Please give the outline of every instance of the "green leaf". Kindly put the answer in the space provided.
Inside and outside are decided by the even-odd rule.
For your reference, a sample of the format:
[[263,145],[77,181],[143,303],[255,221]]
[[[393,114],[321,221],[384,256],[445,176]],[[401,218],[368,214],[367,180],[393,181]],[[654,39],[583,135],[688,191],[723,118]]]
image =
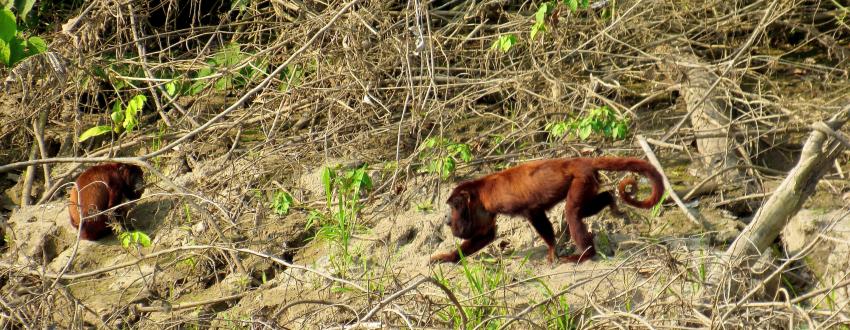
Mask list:
[[569,124],[566,122],[561,121],[563,122],[560,122],[550,123],[546,125],[545,129],[550,132],[551,135],[555,137],[562,137],[568,132],[569,128]]
[[432,138],[429,138],[424,141],[423,144],[425,147],[426,148],[434,148],[437,144],[437,138]]
[[187,91],[187,95],[191,96],[196,95],[206,89],[209,84],[209,79],[200,79],[212,75],[215,71],[213,64],[209,64],[210,66],[201,69],[196,73],[195,78],[198,79],[193,81]]
[[307,222],[305,226],[305,231],[310,229],[313,225],[317,223],[321,223],[325,217],[322,213],[316,210],[311,210],[308,215],[307,218]]
[[612,137],[615,139],[623,139],[626,137],[628,130],[628,126],[626,122],[624,121],[620,121],[622,122],[618,122],[614,128]]
[[126,130],[127,132],[131,132],[138,124],[138,116],[140,112],[141,114],[143,108],[146,101],[146,96],[140,94],[135,96],[129,101],[127,106],[125,109],[125,117],[122,125]]
[[536,23],[531,27],[530,38],[533,40],[536,36],[538,33],[547,31],[546,30],[545,25],[544,23]]
[[215,66],[221,67],[222,66],[232,66],[238,63],[243,57],[241,54],[241,45],[238,43],[231,43],[221,51],[213,56],[212,63]]
[[[116,100],[113,104],[111,112],[114,113],[118,112],[122,112],[122,105],[120,100]],[[122,120],[117,122],[116,123],[116,124],[120,124],[123,119],[123,113],[122,115]]]
[[538,9],[535,14],[535,23],[537,24],[541,24],[541,25],[545,23],[545,19],[549,11],[550,7],[549,3],[542,3]]
[[[199,73],[199,77],[205,76],[210,74],[213,72],[212,68],[229,67],[234,66],[244,59],[248,55],[241,53],[241,45],[238,43],[231,43],[217,54],[209,61],[210,67],[209,72],[205,72],[202,69]],[[213,86],[216,90],[222,91],[234,88],[237,81],[234,77],[234,73],[226,73],[216,80]]]
[[14,5],[18,12],[18,16],[24,20],[25,21],[27,21],[27,16],[31,10],[35,2],[35,0],[15,0]]
[[448,157],[443,160],[442,164],[442,168],[441,177],[444,179],[446,179],[455,171],[456,167],[456,163],[454,159],[450,157]]
[[2,9],[0,12],[0,41],[4,41],[7,43],[16,35],[17,31],[16,21],[14,14],[11,10],[7,9]]
[[491,47],[491,49],[498,49],[504,53],[507,53],[516,42],[516,36],[512,34],[504,35],[500,36],[498,40]]
[[83,142],[89,138],[101,135],[111,131],[112,127],[108,125],[99,125],[101,126],[96,126],[89,129],[82,133],[79,138],[78,142]]
[[216,80],[213,86],[217,91],[225,91],[234,87],[234,79],[228,76],[229,75],[223,75],[225,76],[221,76],[218,80]]
[[181,260],[181,264],[182,263],[192,268],[196,265],[196,261],[191,257]]
[[290,208],[293,203],[293,198],[288,192],[284,191],[278,191],[275,195],[272,205],[272,207],[276,214],[281,215],[286,215]]
[[577,11],[578,7],[578,0],[564,0],[564,2],[570,9],[570,10],[574,12]]
[[581,8],[585,9],[589,8],[589,0],[581,0],[580,4]]
[[47,50],[47,45],[45,41],[41,38],[37,36],[31,36],[27,41],[28,52],[26,53],[30,56],[43,53]]
[[213,74],[215,71],[213,66],[209,66],[199,70],[196,75],[196,78],[202,78],[207,77]]
[[121,240],[122,246],[127,249],[131,244],[138,244],[144,247],[149,247],[151,244],[151,240],[149,236],[145,233],[140,231],[132,231],[126,232],[126,231],[119,234],[119,240]]
[[584,125],[580,127],[579,132],[579,136],[581,140],[585,140],[586,139],[591,135],[592,131],[592,126],[588,125]]
[[1,40],[0,41],[0,64],[2,64],[8,67],[10,63],[11,54],[11,50],[9,46],[5,41]]
[[231,0],[231,8],[230,10],[238,9],[240,11],[244,11],[250,3],[249,0]]
[[123,111],[121,111],[121,106],[119,101],[116,101],[113,106],[112,112],[110,115],[110,117],[115,125],[121,125],[124,120],[125,116]]
[[458,157],[465,162],[468,162],[472,160],[472,156],[470,148],[467,144],[460,143],[456,144],[449,145],[447,149],[448,149],[452,157]]
[[8,43],[10,52],[8,63],[8,67],[14,67],[18,62],[26,57],[26,43],[21,39],[17,37],[13,37]]
[[135,232],[136,236],[138,237],[134,237],[136,242],[140,244],[144,247],[148,247],[151,246],[151,241],[150,237],[146,234],[142,232]]
[[171,81],[167,83],[164,85],[167,94],[172,97],[176,95],[178,88],[177,89],[177,84],[175,81]]
[[322,171],[321,176],[322,183],[326,194],[328,207],[330,206],[332,201],[331,202],[332,196],[332,184],[335,179],[335,174],[333,170],[329,167],[325,167]]
[[359,168],[352,173],[351,179],[351,183],[355,190],[355,192],[359,192],[360,188],[364,188],[368,189],[372,187],[372,183],[365,166]]
[[304,70],[298,65],[293,65],[286,68],[282,71],[280,75],[280,79],[282,82],[280,86],[280,90],[285,92],[289,90],[290,88],[299,86],[301,84],[302,78],[304,74]]

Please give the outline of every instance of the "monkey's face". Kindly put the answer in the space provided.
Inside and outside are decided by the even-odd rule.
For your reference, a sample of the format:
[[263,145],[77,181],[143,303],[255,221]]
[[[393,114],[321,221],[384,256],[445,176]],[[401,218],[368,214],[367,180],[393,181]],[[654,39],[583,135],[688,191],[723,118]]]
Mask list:
[[447,203],[450,207],[448,214],[446,216],[446,223],[452,230],[453,235],[459,238],[467,239],[487,233],[492,226],[495,215],[486,211],[475,194],[466,191],[462,191],[450,197]]
[[143,193],[145,189],[145,185],[144,174],[142,170],[139,166],[133,165],[122,165],[122,174],[126,181],[126,186],[128,190],[125,192],[128,199],[136,199],[140,198]]

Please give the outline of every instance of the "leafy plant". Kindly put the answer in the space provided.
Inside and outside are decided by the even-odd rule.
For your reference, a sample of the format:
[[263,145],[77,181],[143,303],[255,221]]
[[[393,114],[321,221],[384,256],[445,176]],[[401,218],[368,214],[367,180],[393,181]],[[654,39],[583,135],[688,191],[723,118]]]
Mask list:
[[[465,284],[471,297],[469,307],[462,307],[462,311],[458,311],[456,307],[448,307],[437,314],[439,318],[447,322],[455,324],[461,324],[461,318],[459,313],[464,313],[468,321],[467,326],[471,328],[496,329],[501,323],[499,318],[491,318],[492,316],[503,315],[507,314],[507,310],[499,306],[496,288],[506,285],[508,278],[503,265],[486,266],[478,263],[472,264],[468,262],[466,258],[461,258],[462,274],[466,282],[458,282]],[[433,276],[439,282],[448,287],[455,286],[442,274],[442,269],[438,267]],[[489,322],[482,326],[481,322]]]
[[321,211],[315,210],[310,210],[308,216],[307,215],[307,220],[304,231],[308,230],[318,223],[322,223],[324,220],[325,216]]
[[180,260],[180,262],[190,268],[190,270],[194,270],[194,269],[197,264],[196,259],[195,261],[194,257],[187,257],[187,258]]
[[540,286],[545,296],[555,303],[541,306],[540,308],[542,313],[551,317],[547,317],[547,328],[552,329],[557,329],[566,330],[577,329],[578,325],[572,317],[569,304],[563,294],[554,299],[550,299],[555,295],[544,280],[538,278],[537,282]]
[[172,97],[177,96],[178,91],[179,91],[178,87],[179,87],[178,83],[176,80],[172,80],[165,84],[164,87],[167,94]]
[[462,143],[457,143],[441,138],[428,138],[423,143],[419,157],[421,159],[426,160],[425,166],[419,169],[419,172],[432,173],[439,173],[440,177],[445,180],[454,173],[458,161],[469,162],[473,159],[469,145]]
[[124,248],[129,248],[131,244],[135,245],[137,244],[143,247],[149,247],[151,244],[151,240],[149,236],[145,233],[140,231],[122,231],[118,236],[118,238]]
[[491,45],[491,49],[495,49],[500,51],[503,53],[507,53],[517,42],[517,37],[513,34],[508,34],[506,35],[502,35]]
[[140,94],[133,97],[128,103],[126,107],[122,108],[120,101],[116,101],[113,105],[112,111],[110,117],[112,121],[112,125],[101,125],[90,128],[81,134],[79,138],[80,143],[92,137],[98,136],[106,133],[112,131],[116,133],[125,132],[132,132],[138,124],[138,118],[147,100],[146,96]]
[[[349,246],[351,236],[364,229],[357,224],[357,218],[363,206],[360,201],[362,192],[372,188],[372,182],[367,172],[367,168],[365,164],[357,168],[340,171],[330,167],[325,167],[322,171],[322,182],[326,195],[327,206],[330,214],[324,214],[320,212],[312,213],[308,218],[308,227],[318,223],[320,227],[314,236],[318,239],[335,243],[337,249],[335,257],[341,257],[344,263],[348,264],[352,261]],[[336,204],[331,204],[336,196]],[[337,269],[344,269],[343,266]]]
[[559,137],[563,137],[568,132],[584,141],[594,133],[600,134],[607,138],[615,140],[619,140],[623,139],[627,136],[629,127],[629,120],[618,115],[617,113],[606,106],[601,106],[592,110],[582,118],[574,118],[568,121],[563,121],[550,123],[545,126],[545,130],[549,132],[550,136]]
[[[108,57],[105,64],[93,66],[90,72],[95,77],[107,82],[117,91],[132,89],[135,90],[142,86],[137,85],[139,80],[132,79],[132,77],[145,77],[144,67],[127,59],[117,59]],[[160,76],[156,78],[164,78]],[[127,57],[131,56],[129,53]]]
[[585,9],[589,7],[589,0],[564,0],[560,1],[549,1],[539,4],[538,9],[535,13],[535,22],[532,26],[530,32],[530,37],[533,41],[537,35],[547,31],[546,22],[550,17],[557,16],[557,7],[561,4],[567,6],[569,10],[575,12],[580,8]]
[[0,6],[7,10],[14,7],[18,13],[17,17],[24,21],[27,21],[27,17],[35,3],[35,0],[0,0]]
[[425,213],[428,213],[434,210],[434,208],[433,204],[429,201],[425,201],[423,202],[417,203],[416,207],[417,211]]
[[557,122],[547,123],[544,129],[549,133],[551,139],[552,137],[561,138],[565,136],[570,131],[571,127],[569,122],[565,121],[559,121]]
[[241,87],[245,85],[251,78],[262,73],[268,65],[265,61],[257,61],[250,65],[246,65],[237,71],[231,71],[231,68],[246,60],[251,54],[242,51],[241,43],[232,42],[217,53],[207,62],[207,66],[199,70],[194,76],[195,81],[186,88],[181,91],[182,94],[191,95],[196,95],[210,86],[209,78],[213,78],[214,74],[219,73],[220,75],[212,84],[213,88],[219,91],[223,91]]
[[535,14],[535,22],[531,29],[530,36],[532,41],[538,33],[546,31],[545,23],[546,19],[551,13],[555,2],[545,2],[540,4]]
[[271,206],[272,210],[277,214],[282,216],[288,214],[290,208],[294,201],[292,196],[288,192],[280,190],[276,192],[272,201]]
[[[15,14],[6,7],[0,10],[0,64],[6,67],[12,67],[22,60],[30,56],[42,53],[47,50],[47,45],[45,41],[38,36],[24,37],[19,30],[16,21]],[[25,16],[32,6],[31,2],[27,7],[26,3],[32,1],[16,1],[16,6],[19,2],[24,5],[18,7],[19,15]]]
[[295,64],[288,66],[281,71],[280,75],[280,79],[282,82],[280,85],[280,91],[284,92],[288,91],[293,87],[299,86],[301,84],[304,74],[304,70],[302,66]]

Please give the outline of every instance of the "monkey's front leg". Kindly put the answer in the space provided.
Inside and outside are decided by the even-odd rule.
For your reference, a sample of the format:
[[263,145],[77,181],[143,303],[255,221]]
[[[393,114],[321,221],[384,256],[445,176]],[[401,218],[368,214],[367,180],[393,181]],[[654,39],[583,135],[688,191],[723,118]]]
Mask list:
[[[465,240],[461,243],[460,252],[467,257],[483,248],[494,240],[496,236],[496,228],[494,225],[486,234]],[[457,263],[460,259],[460,253],[456,250],[431,256],[429,263],[433,264],[445,262]]]

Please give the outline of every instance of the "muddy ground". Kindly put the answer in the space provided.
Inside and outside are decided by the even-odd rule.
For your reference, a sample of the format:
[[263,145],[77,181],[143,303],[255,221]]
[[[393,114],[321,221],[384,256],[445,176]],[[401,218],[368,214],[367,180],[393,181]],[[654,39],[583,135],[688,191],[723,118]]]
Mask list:
[[[528,40],[540,3],[502,2],[377,3],[251,2],[243,7],[191,0],[196,7],[156,1],[128,6],[106,3],[56,9],[57,23],[82,15],[78,29],[64,32],[40,28],[28,32],[46,36],[67,77],[35,56],[17,71],[1,71],[10,78],[0,99],[0,165],[11,167],[0,172],[0,207],[5,237],[0,264],[0,323],[3,327],[231,329],[514,328],[839,328],[848,326],[848,193],[847,152],[843,152],[815,185],[815,191],[751,272],[728,272],[742,286],[734,293],[711,287],[706,275],[795,163],[812,124],[840,112],[848,102],[848,33],[840,5],[808,1],[774,2],[692,2],[590,1],[599,5],[572,11],[565,2],[547,14],[545,37]],[[459,264],[428,264],[429,256],[456,248],[460,242],[444,224],[447,194],[458,183],[531,160],[560,157],[627,156],[656,159],[680,198],[716,173],[703,163],[697,140],[736,133],[750,157],[735,166],[750,169],[746,176],[701,189],[684,202],[707,222],[699,227],[669,198],[650,211],[622,205],[623,218],[606,210],[586,220],[600,255],[580,264],[546,262],[546,246],[524,218],[499,215],[497,240]],[[116,231],[139,231],[150,237],[150,244],[122,243],[117,234],[99,241],[80,241],[68,218],[67,192],[76,176],[99,156],[146,165],[146,190]],[[722,104],[733,122],[722,130],[700,131],[685,120],[691,106],[682,95],[691,82],[667,64],[684,52],[697,59],[677,68],[701,68],[721,78],[708,102]],[[82,132],[95,125],[111,125],[112,106],[142,93],[148,97],[135,130],[122,129],[80,142]],[[624,122],[628,133],[617,138],[600,129],[583,138],[574,125],[561,135],[552,127],[577,122],[604,106],[613,114],[602,122]],[[547,212],[557,234],[562,232],[563,202]],[[624,174],[602,172],[602,189],[614,189]],[[361,168],[370,180],[352,196],[352,177]],[[518,38],[508,52],[490,46],[507,34]],[[457,165],[443,175],[429,165],[448,157]],[[128,10],[136,14],[137,30],[123,28]],[[332,169],[341,183],[325,186],[326,169]],[[651,140],[651,155],[637,145],[640,136]],[[21,162],[49,158],[47,169]],[[744,191],[742,181],[758,183],[757,191]],[[559,253],[571,253],[572,243],[562,240]],[[292,199],[284,211],[279,198],[285,192]],[[647,180],[639,180],[641,197],[647,195]],[[469,160],[454,151],[468,147]],[[170,92],[169,82],[188,87]],[[287,70],[265,76],[279,66]]]

